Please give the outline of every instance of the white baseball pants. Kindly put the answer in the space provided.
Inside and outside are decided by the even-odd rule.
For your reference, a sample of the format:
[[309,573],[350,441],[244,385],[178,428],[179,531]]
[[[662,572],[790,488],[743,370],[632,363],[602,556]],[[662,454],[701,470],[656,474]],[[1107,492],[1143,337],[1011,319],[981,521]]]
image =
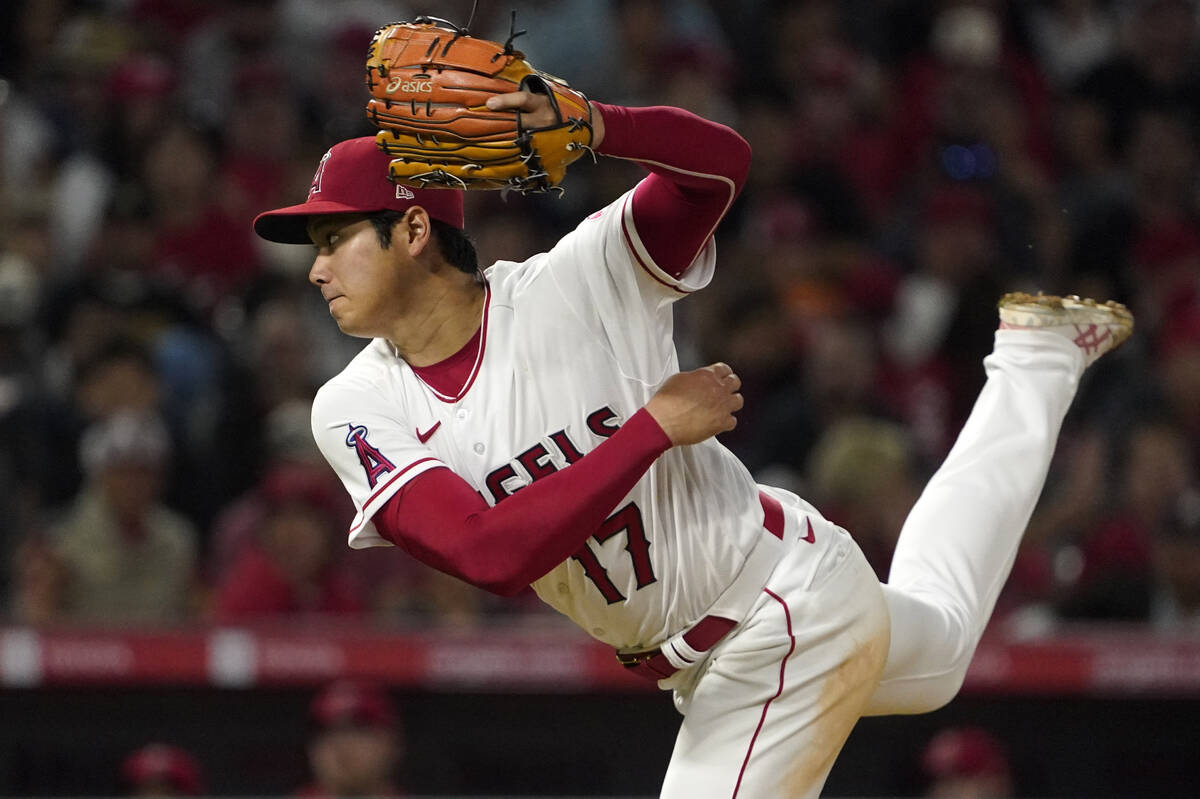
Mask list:
[[955,445],[909,514],[897,543],[888,584],[881,586],[848,535],[826,520],[812,519],[816,535],[842,536],[835,553],[810,585],[800,585],[795,566],[805,544],[792,542],[748,617],[715,646],[701,664],[669,680],[684,719],[660,794],[666,799],[776,799],[817,797],[842,745],[860,716],[932,711],[955,696],[1012,564],[1022,535],[1041,492],[1060,429],[1085,365],[1081,352],[1066,338],[1045,331],[999,330],[985,365],[988,379]]

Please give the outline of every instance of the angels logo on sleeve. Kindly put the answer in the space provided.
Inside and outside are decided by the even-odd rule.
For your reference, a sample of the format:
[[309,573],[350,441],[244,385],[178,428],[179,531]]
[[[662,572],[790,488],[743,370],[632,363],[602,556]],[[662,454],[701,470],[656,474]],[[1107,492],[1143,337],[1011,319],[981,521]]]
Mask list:
[[370,487],[374,488],[381,476],[395,470],[395,465],[375,447],[367,441],[368,429],[364,426],[351,423],[347,425],[346,446],[354,449],[365,472]]

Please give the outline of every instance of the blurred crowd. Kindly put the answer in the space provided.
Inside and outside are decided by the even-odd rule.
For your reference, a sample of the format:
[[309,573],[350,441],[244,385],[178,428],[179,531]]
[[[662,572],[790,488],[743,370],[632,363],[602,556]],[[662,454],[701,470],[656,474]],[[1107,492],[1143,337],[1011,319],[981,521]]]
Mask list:
[[[391,698],[384,689],[372,683],[343,680],[324,685],[311,699],[306,726],[308,782],[298,785],[279,785],[274,794],[302,799],[336,799],[343,797],[398,799],[406,795],[396,784],[397,772],[401,769],[405,751],[404,728]],[[208,796],[207,770],[196,754],[181,746],[163,742],[151,742],[129,753],[120,764],[115,781],[122,796],[162,799],[169,797]]]
[[[481,4],[471,31],[506,39],[514,6],[520,44],[534,63],[603,102],[678,105],[737,128],[755,149],[748,185],[719,231],[715,284],[677,308],[677,333],[684,367],[725,359],[743,376],[747,401],[737,429],[723,438],[762,481],[795,489],[855,535],[882,576],[906,512],[953,440],[982,382],[1000,294],[1013,289],[1123,300],[1138,317],[1134,339],[1087,374],[996,620],[1030,630],[1063,620],[1118,620],[1200,631],[1200,48],[1194,0],[772,0],[517,0]],[[365,48],[376,26],[427,12],[465,22],[472,4],[344,0],[333,14],[322,0],[14,0],[0,9],[0,565],[6,619],[20,623],[176,624],[342,615],[384,623],[475,624],[496,614],[542,618],[536,599],[501,602],[422,567],[396,551],[348,551],[343,540],[352,508],[311,441],[307,412],[314,391],[363,345],[340,334],[305,277],[313,252],[256,240],[249,225],[256,212],[302,200],[320,155],[335,141],[373,132],[363,113]],[[537,253],[640,178],[637,165],[605,159],[573,165],[563,198],[469,195],[467,221],[484,263]]]
[[[273,795],[309,799],[337,799],[341,797],[400,799],[408,795],[401,783],[408,757],[405,724],[391,695],[379,685],[368,681],[340,680],[322,685],[310,699],[306,722],[297,719],[292,723],[304,725],[307,780],[296,774],[290,784],[281,776]],[[1007,799],[1017,795],[1017,775],[1008,746],[997,734],[983,727],[950,725],[936,728],[931,737],[921,742],[913,763],[897,766],[896,785],[906,784],[910,790],[902,794],[938,799]],[[197,752],[176,744],[158,741],[143,745],[122,757],[112,779],[118,795],[158,799],[208,795],[211,779],[220,778]]]

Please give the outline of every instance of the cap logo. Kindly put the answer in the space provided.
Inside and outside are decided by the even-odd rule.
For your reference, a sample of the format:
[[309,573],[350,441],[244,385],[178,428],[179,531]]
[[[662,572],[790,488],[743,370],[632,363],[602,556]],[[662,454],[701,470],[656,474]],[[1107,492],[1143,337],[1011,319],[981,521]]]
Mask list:
[[395,194],[395,199],[400,199],[411,200],[415,199],[415,194],[407,187],[403,185],[396,185]]
[[313,178],[309,193],[309,197],[321,191],[321,185],[326,166],[332,154],[332,150],[328,150],[322,157]]

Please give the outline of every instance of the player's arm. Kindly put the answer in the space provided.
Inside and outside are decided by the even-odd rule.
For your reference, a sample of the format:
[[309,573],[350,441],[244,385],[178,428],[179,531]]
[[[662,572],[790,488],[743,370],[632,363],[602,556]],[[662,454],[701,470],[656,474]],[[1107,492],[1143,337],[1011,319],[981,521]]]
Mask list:
[[635,189],[632,200],[632,213],[637,234],[656,265],[675,278],[681,277],[706,244],[744,185],[751,158],[750,145],[732,129],[678,108],[659,106],[638,108],[592,103],[594,110],[603,120],[603,136],[596,149],[602,154],[638,162],[651,173]]
[[735,426],[734,413],[741,408],[740,381],[724,363],[675,375],[613,435],[575,463],[525,487],[492,508],[470,485],[447,468],[433,469],[413,479],[381,508],[373,520],[378,533],[426,564],[493,593],[511,596],[538,579],[578,550],[663,452],[675,446],[697,443]]
[[[732,129],[678,108],[659,106],[633,108],[593,102],[593,148],[601,154],[638,162],[652,173],[636,187],[632,201],[634,223],[639,236],[654,262],[669,275],[679,279],[699,254],[744,185],[751,158],[750,145]],[[489,99],[488,106],[493,109],[520,109],[528,115],[547,114],[548,101],[541,95],[517,92]],[[538,124],[538,117],[532,116],[530,125]]]

